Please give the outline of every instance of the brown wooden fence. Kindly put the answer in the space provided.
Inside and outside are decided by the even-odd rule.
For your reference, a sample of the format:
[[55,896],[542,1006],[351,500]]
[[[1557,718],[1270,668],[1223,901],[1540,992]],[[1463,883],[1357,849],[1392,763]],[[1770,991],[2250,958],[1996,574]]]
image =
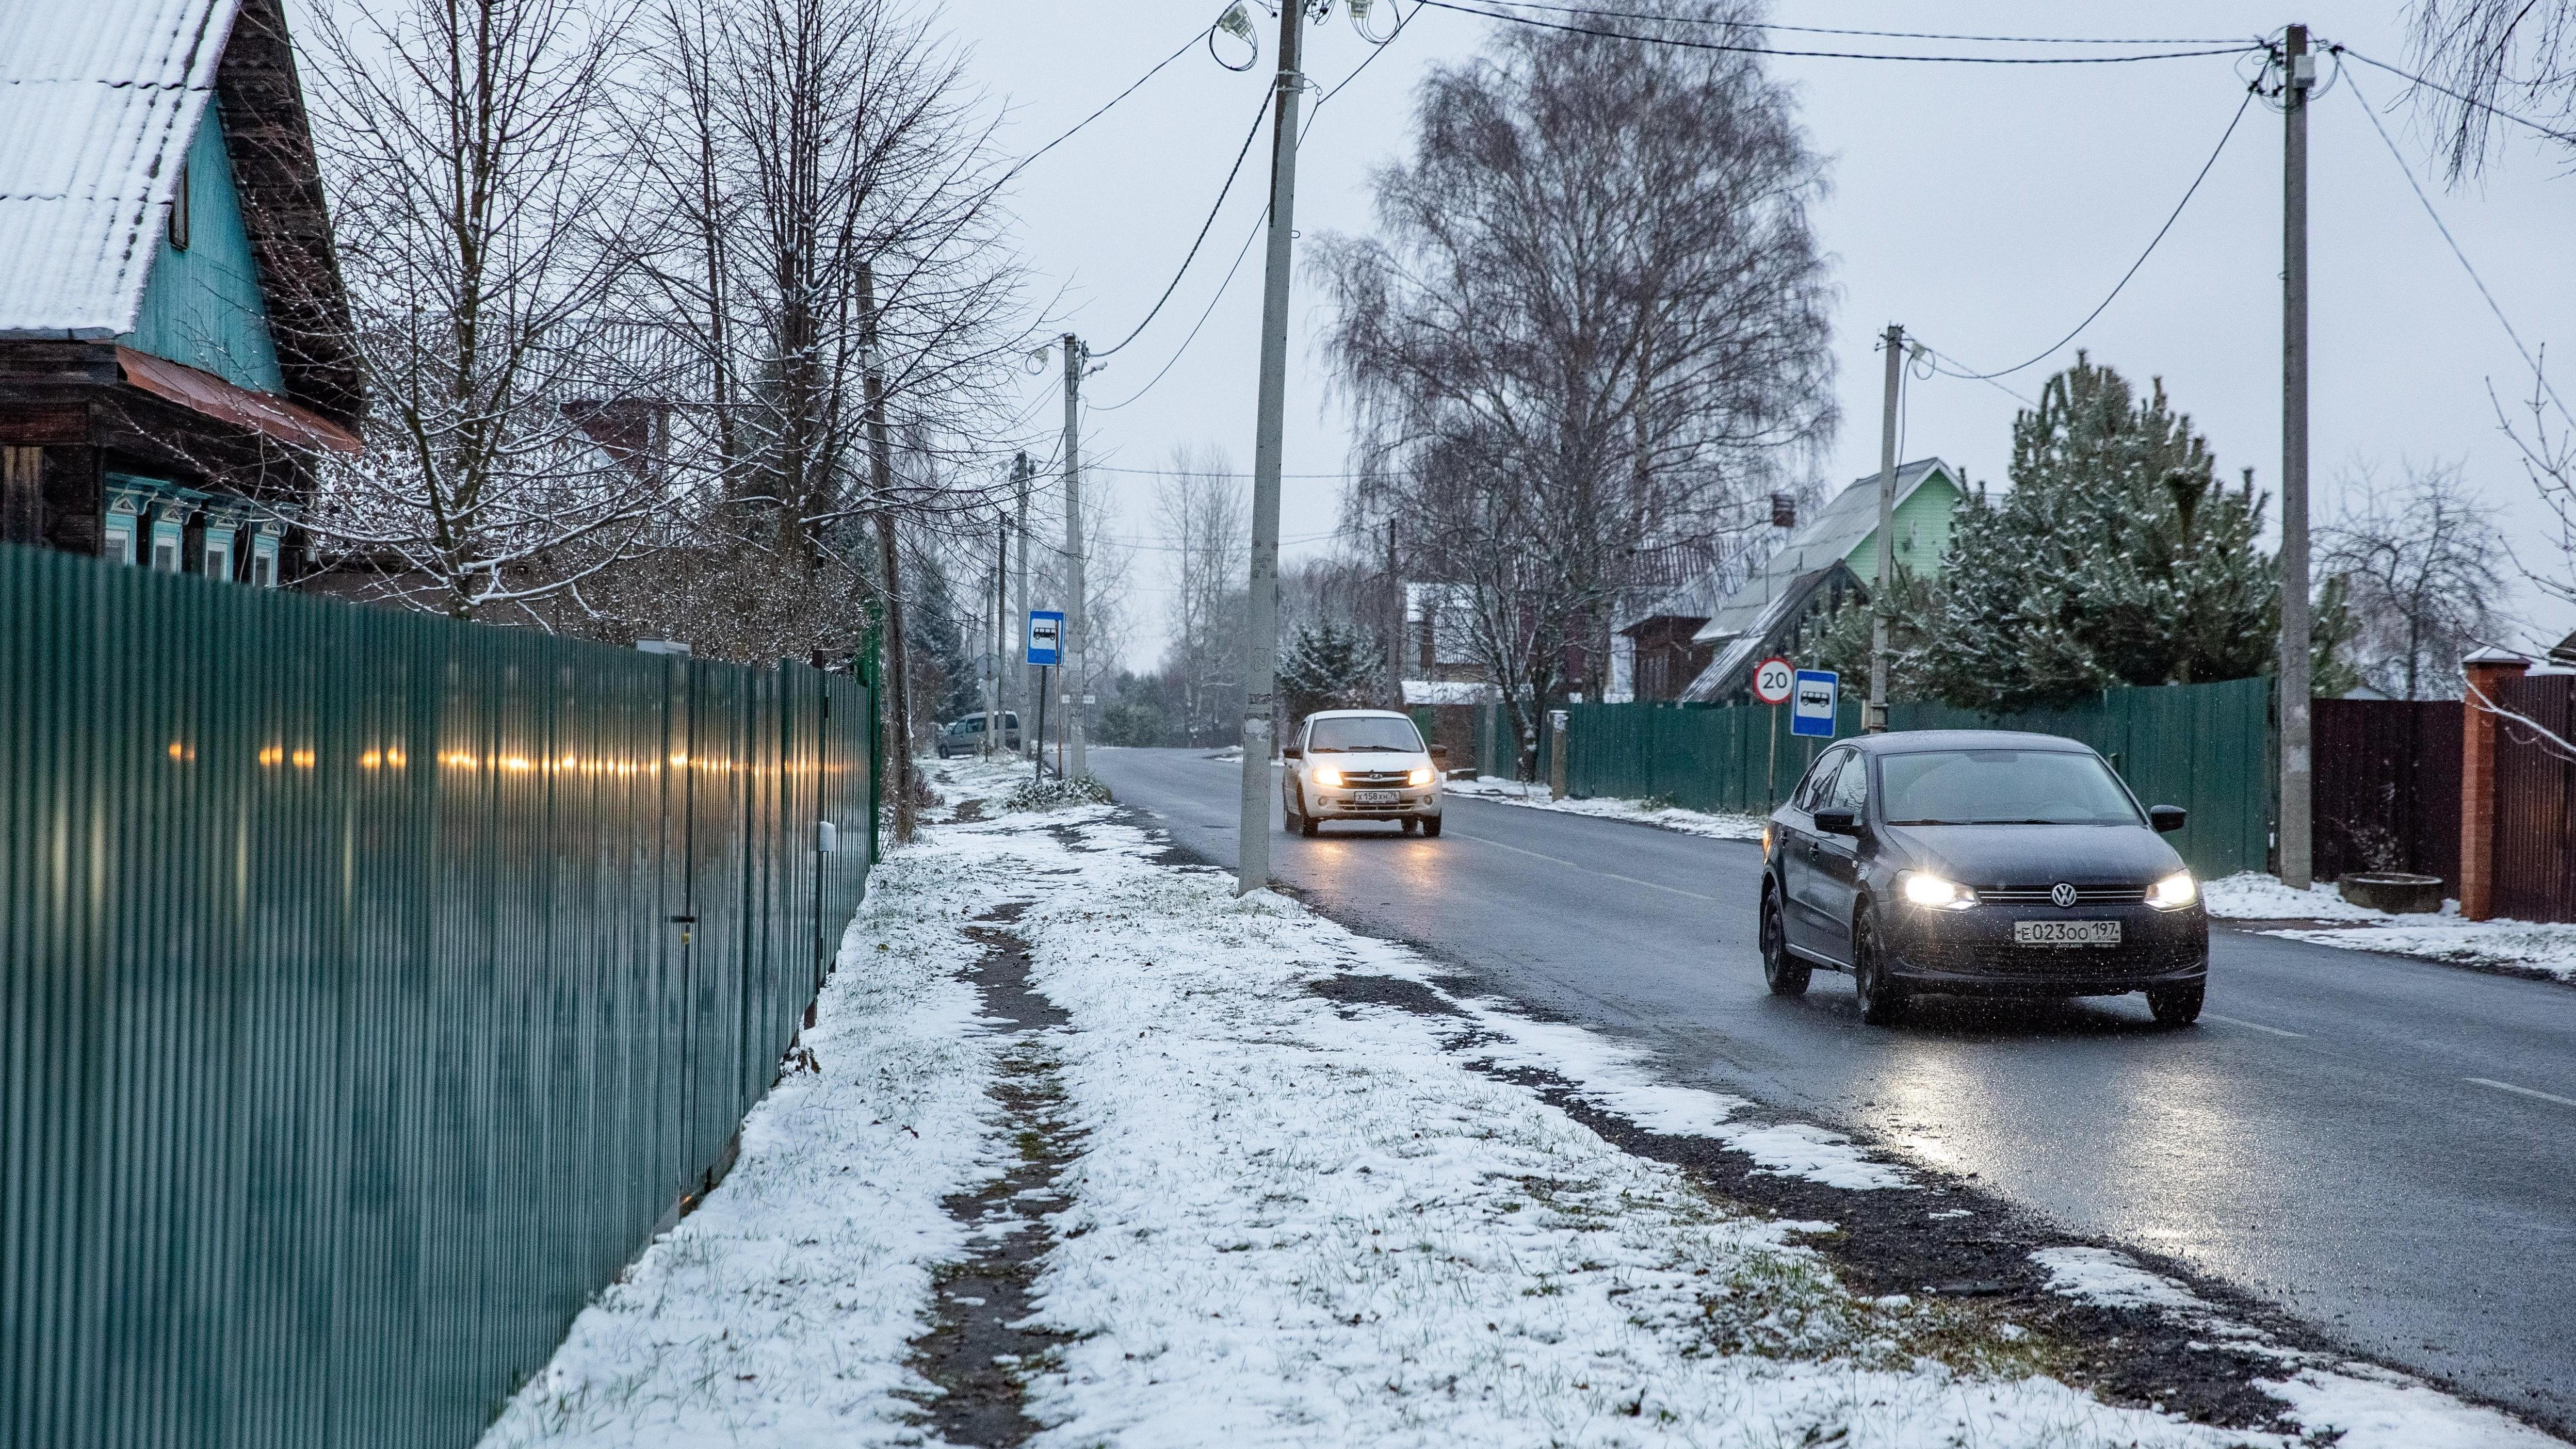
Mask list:
[[[2531,921],[2576,921],[2576,853],[2569,836],[2576,820],[2576,762],[2533,729],[2502,719],[2497,746],[2493,909],[2496,915]],[[2565,739],[2576,739],[2576,675],[2558,674],[2499,680],[2494,691],[2496,706],[2510,714],[2525,716]]]
[[2314,867],[2317,878],[2331,880],[2359,870],[2394,870],[2441,877],[2456,896],[2460,880],[2463,714],[2459,701],[2380,701],[2318,699],[2313,702],[2314,796]]

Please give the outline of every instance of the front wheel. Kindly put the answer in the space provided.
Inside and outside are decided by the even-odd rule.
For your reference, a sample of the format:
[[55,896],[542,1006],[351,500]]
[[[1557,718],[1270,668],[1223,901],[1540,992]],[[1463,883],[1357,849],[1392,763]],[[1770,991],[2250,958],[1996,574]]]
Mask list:
[[2149,1007],[2157,1024],[2170,1027],[2187,1026],[2196,1021],[2202,1010],[2205,994],[2205,981],[2197,981],[2187,985],[2152,989],[2146,992]]
[[1765,888],[1763,894],[1760,917],[1760,947],[1764,977],[1769,990],[1773,995],[1796,996],[1804,994],[1810,983],[1812,967],[1787,953],[1785,938],[1785,922],[1776,891]]
[[1872,1025],[1890,1025],[1901,1016],[1904,1002],[1901,991],[1888,976],[1885,951],[1874,912],[1864,910],[1856,921],[1853,936],[1853,969],[1855,996],[1863,1021]]
[[1421,826],[1422,834],[1427,837],[1437,837],[1441,834],[1442,826],[1442,819],[1436,816],[1423,818]]

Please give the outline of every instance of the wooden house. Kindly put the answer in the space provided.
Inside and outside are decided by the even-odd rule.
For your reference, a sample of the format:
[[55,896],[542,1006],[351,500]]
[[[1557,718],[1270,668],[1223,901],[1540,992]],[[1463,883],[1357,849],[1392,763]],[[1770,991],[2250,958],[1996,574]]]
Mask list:
[[274,587],[291,575],[315,454],[356,452],[361,385],[318,167],[280,0],[84,0],[0,7],[0,258],[0,484],[0,540],[100,556],[118,562]]

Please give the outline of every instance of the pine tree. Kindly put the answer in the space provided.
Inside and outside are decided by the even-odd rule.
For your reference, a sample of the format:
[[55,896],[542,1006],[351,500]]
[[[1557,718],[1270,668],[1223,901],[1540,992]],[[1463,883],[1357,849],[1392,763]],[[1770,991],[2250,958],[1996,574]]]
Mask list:
[[2062,705],[2110,685],[2206,682],[2247,677],[2271,670],[2277,634],[2278,587],[2272,560],[2257,547],[2264,505],[2249,484],[2232,491],[2217,480],[2207,442],[2169,404],[2159,379],[2143,402],[2117,373],[2080,355],[2076,366],[2049,380],[2037,408],[2016,418],[2008,495],[1993,501],[1981,489],[1958,506],[1943,578],[1927,602],[1931,616],[1910,622],[1922,634],[1922,681],[1933,696],[1995,712]]
[[1382,654],[1358,629],[1328,618],[1319,624],[1302,625],[1280,661],[1278,680],[1292,723],[1318,710],[1368,706]]

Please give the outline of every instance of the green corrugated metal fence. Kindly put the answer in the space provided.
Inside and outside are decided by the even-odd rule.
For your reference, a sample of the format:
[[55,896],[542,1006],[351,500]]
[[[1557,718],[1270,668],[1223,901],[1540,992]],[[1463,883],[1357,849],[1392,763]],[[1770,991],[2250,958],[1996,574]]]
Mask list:
[[[1996,728],[2034,731],[2080,739],[2104,754],[2146,803],[2186,806],[2191,823],[2172,838],[2185,859],[2205,877],[2266,868],[2275,799],[2271,679],[2257,678],[2202,685],[2107,689],[2097,700],[2064,710],[1991,717],[1936,704],[1890,704],[1890,729]],[[1784,712],[1778,720],[1777,783],[1770,767],[1774,710],[1758,705],[1714,707],[1623,704],[1570,707],[1567,790],[1577,796],[1640,798],[1660,795],[1692,809],[1763,814],[1792,788],[1822,743],[1790,737]],[[1838,736],[1859,732],[1859,703],[1846,693],[1838,723]]]
[[[0,1441],[12,1446],[469,1445],[517,1384],[544,1364],[571,1319],[727,1157],[739,1118],[768,1086],[865,882],[871,709],[858,682],[795,665],[753,672],[0,547]],[[819,853],[817,822],[836,824],[842,852]]]

